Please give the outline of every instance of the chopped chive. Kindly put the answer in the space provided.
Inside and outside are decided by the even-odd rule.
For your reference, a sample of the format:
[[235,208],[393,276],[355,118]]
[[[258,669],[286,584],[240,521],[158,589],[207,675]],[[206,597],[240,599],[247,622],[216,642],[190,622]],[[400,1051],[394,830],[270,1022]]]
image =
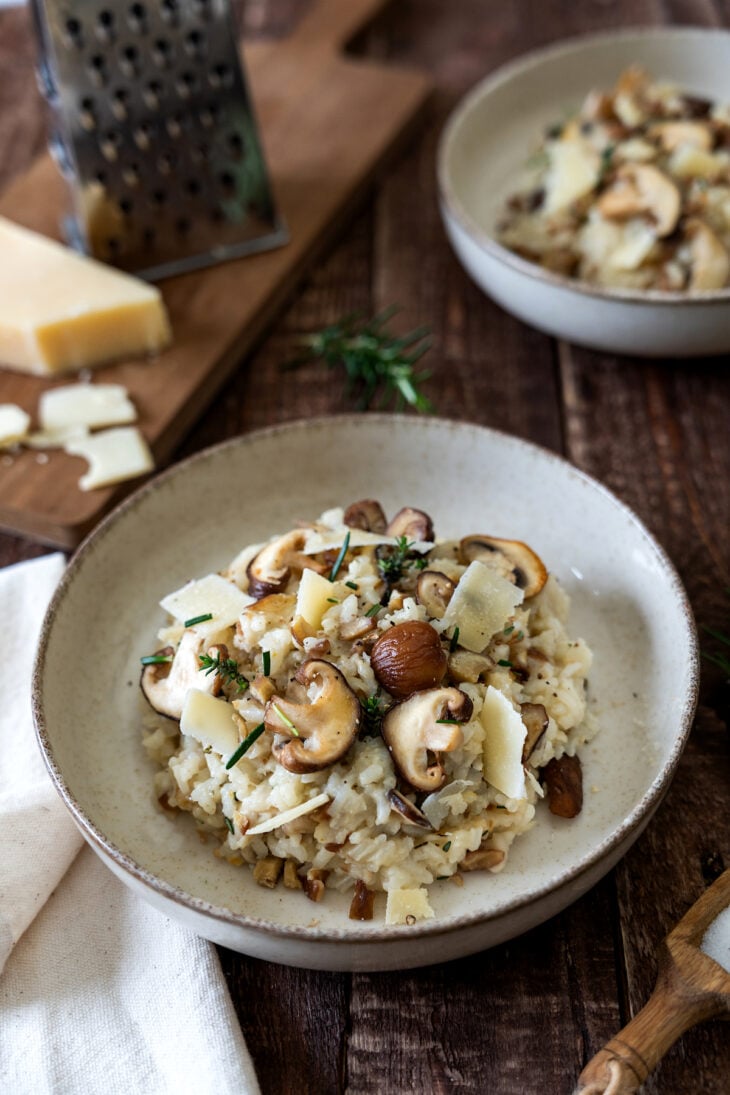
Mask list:
[[524,639],[524,632],[520,631],[516,637],[516,641],[519,642],[523,639]]
[[442,718],[436,720],[437,724],[441,724],[458,725],[460,721],[452,718]]
[[497,663],[499,666],[504,667],[512,668],[512,662],[508,660],[504,659],[500,659]]
[[512,624],[507,626],[506,626],[503,631],[504,634],[507,635],[511,634],[514,630],[516,625]]
[[262,663],[263,675],[267,677],[270,675],[271,663],[271,657],[270,652],[267,650],[262,652]]
[[339,599],[330,597],[326,599],[328,603],[337,604],[341,603],[337,600]]
[[334,582],[341,567],[348,549],[350,541],[350,532],[348,531],[345,537],[341,548],[329,575],[329,581]]
[[442,849],[444,852],[448,852],[451,849],[452,841],[450,840],[443,845]]
[[436,880],[438,881],[442,880],[446,880],[450,877],[448,876],[436,876]]
[[450,641],[449,648],[450,653],[453,653],[455,651],[459,641],[460,628],[456,626]]
[[232,820],[228,817],[224,815],[224,820],[227,827],[230,833],[233,834],[234,832],[234,826]]
[[382,607],[378,602],[369,608],[365,613],[365,616],[371,618],[375,617]]
[[231,769],[242,757],[261,735],[265,729],[265,723],[260,723],[241,743],[234,753],[230,757],[225,766],[226,770]]
[[300,735],[294,724],[280,709],[276,704],[272,704],[273,709],[279,717],[282,722],[289,728],[294,736],[298,738]]
[[186,628],[191,627],[199,623],[207,622],[213,618],[213,613],[206,613],[188,619],[184,621],[184,627]]
[[344,583],[347,587],[356,591],[360,588],[359,587],[355,582],[349,580]]
[[140,658],[140,663],[144,666],[149,665],[169,663],[172,659],[172,655],[155,654],[155,655],[144,656]]

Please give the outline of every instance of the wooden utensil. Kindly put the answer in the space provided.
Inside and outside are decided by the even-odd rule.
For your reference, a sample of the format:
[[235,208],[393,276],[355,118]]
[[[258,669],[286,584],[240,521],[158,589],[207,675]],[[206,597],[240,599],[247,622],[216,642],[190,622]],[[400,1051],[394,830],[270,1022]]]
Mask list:
[[730,870],[726,870],[692,907],[659,947],[657,983],[648,1002],[623,1030],[595,1055],[582,1071],[574,1095],[629,1095],[636,1092],[674,1042],[687,1030],[699,1022],[717,1016],[730,1017],[730,973],[699,949],[705,932],[720,913],[730,905]]
[[[277,42],[253,42],[244,51],[276,197],[291,241],[279,249],[164,281],[160,286],[172,320],[174,344],[154,361],[125,361],[96,371],[97,380],[124,384],[138,408],[140,425],[159,463],[165,461],[260,335],[364,193],[378,168],[405,138],[425,104],[431,85],[421,72],[347,56],[342,52],[348,41],[372,19],[388,0],[315,0],[292,36]],[[85,463],[57,449],[44,464],[29,450],[0,465],[0,526],[66,548],[74,547],[112,505],[139,482],[82,494],[77,485]],[[64,182],[47,154],[10,188],[0,203],[2,215],[56,238],[66,198]],[[0,370],[0,403],[16,403],[33,415],[40,394],[52,381]]]

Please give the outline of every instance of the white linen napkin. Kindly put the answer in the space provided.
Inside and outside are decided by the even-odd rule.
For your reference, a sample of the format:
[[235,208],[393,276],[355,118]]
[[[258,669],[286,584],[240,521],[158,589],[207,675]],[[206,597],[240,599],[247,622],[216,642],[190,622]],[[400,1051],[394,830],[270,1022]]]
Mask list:
[[32,663],[44,610],[63,570],[64,558],[58,554],[0,570],[0,869],[0,1091],[18,1095],[259,1095],[259,1086],[213,946],[151,908],[114,877],[89,848],[80,849],[83,841],[47,776],[34,739],[29,700]]

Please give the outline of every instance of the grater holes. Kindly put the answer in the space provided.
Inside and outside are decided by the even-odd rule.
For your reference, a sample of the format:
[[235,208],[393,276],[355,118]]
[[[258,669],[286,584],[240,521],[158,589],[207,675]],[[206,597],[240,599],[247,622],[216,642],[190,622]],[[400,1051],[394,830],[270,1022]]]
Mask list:
[[87,71],[90,82],[96,87],[100,88],[106,85],[108,78],[108,71],[104,57],[100,54],[94,54],[89,60]]
[[98,40],[104,43],[108,43],[113,40],[115,32],[115,22],[113,13],[107,9],[103,9],[98,13],[95,31]]
[[128,12],[127,21],[131,30],[138,33],[144,33],[147,29],[147,18],[145,8],[143,4],[137,2],[130,5]]
[[163,152],[158,158],[156,167],[159,173],[166,176],[172,172],[176,162],[175,156],[169,152]]
[[141,233],[143,243],[146,247],[150,248],[154,245],[156,236],[155,230],[150,226],[146,226]]
[[187,235],[192,228],[191,221],[186,217],[178,217],[175,222],[175,228],[179,235]]
[[208,80],[211,87],[218,89],[222,87],[230,87],[233,82],[233,75],[229,66],[223,63],[218,63],[208,72]]
[[68,18],[64,24],[63,40],[67,48],[83,48],[84,43],[83,38],[83,30],[81,22],[75,18]]
[[206,161],[209,155],[210,149],[207,143],[201,142],[200,144],[192,146],[190,150],[190,158],[193,163],[202,163]]
[[225,196],[228,198],[235,196],[236,190],[236,181],[234,175],[228,171],[223,171],[218,177],[218,182]]
[[99,146],[101,154],[106,161],[113,164],[118,159],[119,149],[121,142],[120,134],[114,131],[109,131],[101,138]]
[[244,147],[242,137],[236,132],[231,132],[226,139],[226,144],[229,155],[235,160],[240,160],[243,154],[243,149]]
[[184,71],[178,78],[175,85],[176,91],[179,97],[184,100],[188,100],[197,88],[197,80],[194,74],[189,71]]
[[153,43],[152,50],[152,58],[155,64],[161,68],[169,66],[172,56],[172,51],[169,42],[165,39],[160,38]]
[[218,106],[215,104],[209,104],[200,109],[198,114],[198,118],[201,124],[205,128],[210,128],[215,124],[220,112]]
[[139,184],[140,177],[139,168],[136,163],[129,163],[122,169],[122,179],[125,185],[130,189],[135,189]]
[[181,114],[172,114],[166,121],[166,129],[169,137],[173,139],[179,138],[182,132],[183,126]]
[[161,15],[164,21],[172,25],[176,24],[178,20],[178,5],[177,0],[162,0],[161,9]]
[[127,45],[122,51],[119,62],[120,69],[125,76],[129,78],[133,78],[137,76],[139,72],[139,50],[133,45]]
[[115,236],[110,236],[105,240],[108,257],[116,259],[118,258],[121,252],[121,242],[119,238]]
[[199,182],[195,179],[189,179],[184,186],[186,193],[192,198],[196,198],[201,192],[201,187]]
[[160,105],[160,101],[163,91],[163,86],[158,80],[151,80],[142,91],[142,96],[146,107],[151,110],[157,110]]
[[199,58],[204,51],[205,41],[203,34],[198,29],[193,29],[186,34],[184,39],[183,46],[186,54],[192,58]]
[[209,0],[192,0],[192,10],[197,16],[206,19],[210,17],[210,5]]
[[88,132],[93,132],[96,128],[97,123],[94,100],[90,97],[86,96],[81,99],[79,106],[79,121],[81,128]]
[[123,89],[119,89],[111,96],[111,110],[113,115],[116,120],[122,122],[127,119],[128,111],[128,93]]
[[165,205],[167,198],[167,194],[165,190],[161,188],[157,188],[150,192],[149,200],[149,204],[158,209]]
[[138,149],[145,152],[149,149],[153,132],[152,126],[146,122],[142,122],[133,129],[133,140]]
[[227,219],[225,214],[222,208],[216,205],[211,211],[210,216],[211,221],[216,224],[220,224]]
[[130,216],[132,212],[134,207],[134,203],[128,197],[122,197],[118,202],[119,207],[122,212],[126,217]]

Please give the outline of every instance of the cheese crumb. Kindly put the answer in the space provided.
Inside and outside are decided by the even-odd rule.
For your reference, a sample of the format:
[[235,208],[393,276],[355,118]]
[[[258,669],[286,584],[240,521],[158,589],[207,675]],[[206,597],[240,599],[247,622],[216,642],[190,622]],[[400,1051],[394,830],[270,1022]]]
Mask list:
[[79,456],[89,461],[89,470],[79,479],[79,489],[86,491],[113,484],[148,473],[154,469],[154,460],[145,439],[137,428],[126,426],[103,431],[97,434],[67,443],[63,450],[70,455]]

